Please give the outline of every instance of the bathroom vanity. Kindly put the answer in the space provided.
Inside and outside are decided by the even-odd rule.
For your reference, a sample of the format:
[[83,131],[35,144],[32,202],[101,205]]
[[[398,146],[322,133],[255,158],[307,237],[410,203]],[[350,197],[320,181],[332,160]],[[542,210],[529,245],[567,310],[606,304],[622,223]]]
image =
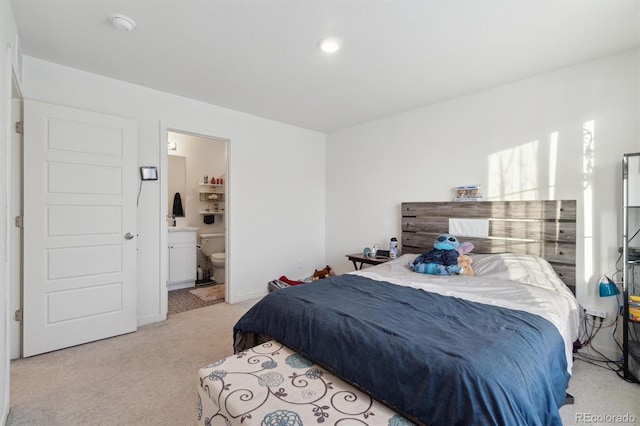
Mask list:
[[168,227],[169,263],[168,279],[167,286],[168,290],[174,290],[183,288],[194,287],[197,276],[197,234],[198,228],[194,227],[180,227],[182,228]]

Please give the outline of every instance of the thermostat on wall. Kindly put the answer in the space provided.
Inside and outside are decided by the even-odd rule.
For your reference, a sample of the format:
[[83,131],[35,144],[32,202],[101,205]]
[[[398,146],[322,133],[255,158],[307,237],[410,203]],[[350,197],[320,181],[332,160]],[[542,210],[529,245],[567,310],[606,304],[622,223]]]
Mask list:
[[140,168],[141,178],[143,181],[148,180],[158,180],[158,175],[157,168],[154,166],[143,166],[141,167]]

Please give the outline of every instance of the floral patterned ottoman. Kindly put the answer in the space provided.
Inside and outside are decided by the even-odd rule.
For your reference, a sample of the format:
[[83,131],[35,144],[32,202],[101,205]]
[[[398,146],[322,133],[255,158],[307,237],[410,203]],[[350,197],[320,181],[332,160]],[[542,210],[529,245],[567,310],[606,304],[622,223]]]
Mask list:
[[206,366],[199,371],[198,401],[198,425],[288,425],[297,426],[305,424],[381,425],[400,426],[413,424],[386,406],[378,402],[279,342],[271,341]]

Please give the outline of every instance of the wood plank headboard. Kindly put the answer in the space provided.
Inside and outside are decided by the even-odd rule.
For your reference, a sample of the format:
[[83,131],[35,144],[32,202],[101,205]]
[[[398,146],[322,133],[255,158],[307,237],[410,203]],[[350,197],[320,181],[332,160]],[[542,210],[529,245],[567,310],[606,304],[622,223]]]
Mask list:
[[486,238],[471,237],[456,235],[463,241],[471,241],[474,245],[473,253],[502,253],[509,252],[534,255],[544,258],[549,262],[566,285],[575,293],[576,249],[576,200],[546,200],[544,201],[491,201],[469,202],[405,202],[401,204],[402,218],[402,253],[423,253],[431,249],[437,236],[448,232],[450,218],[484,219],[489,220],[489,234]]

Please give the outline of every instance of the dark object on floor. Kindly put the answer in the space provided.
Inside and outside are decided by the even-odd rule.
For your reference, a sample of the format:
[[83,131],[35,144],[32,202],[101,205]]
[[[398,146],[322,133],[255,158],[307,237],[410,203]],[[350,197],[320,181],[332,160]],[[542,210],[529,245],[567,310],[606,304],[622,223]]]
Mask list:
[[583,345],[582,344],[579,339],[575,339],[577,340],[573,342],[573,347],[572,351],[573,353],[577,353],[579,349],[581,349]]

